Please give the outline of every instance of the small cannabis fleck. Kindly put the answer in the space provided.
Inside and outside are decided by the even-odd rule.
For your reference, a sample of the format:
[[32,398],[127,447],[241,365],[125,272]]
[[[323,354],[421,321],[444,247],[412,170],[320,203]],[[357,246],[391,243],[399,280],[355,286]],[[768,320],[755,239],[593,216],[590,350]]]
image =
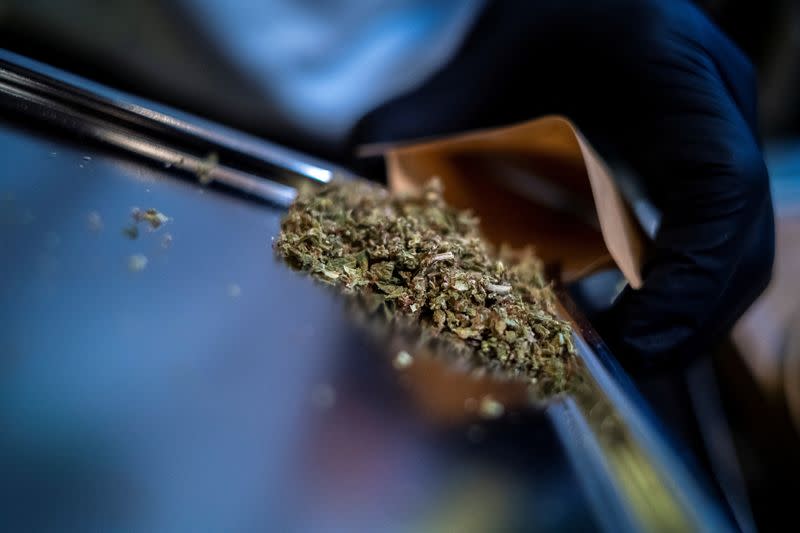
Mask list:
[[169,217],[154,208],[149,208],[143,211],[138,208],[133,208],[131,215],[134,223],[144,222],[148,224],[152,230],[158,229],[160,227],[169,220]]
[[499,402],[489,395],[486,395],[481,399],[479,407],[479,413],[482,417],[490,419],[498,418],[504,414],[505,409],[502,403]]
[[196,175],[200,184],[203,186],[209,185],[213,180],[213,175],[214,169],[219,165],[219,155],[215,152],[210,152],[203,161],[201,161],[196,170]]
[[170,220],[169,217],[154,208],[150,208],[143,210],[135,206],[131,212],[131,217],[132,221],[130,225],[123,228],[123,234],[133,240],[137,239],[139,235],[138,225],[143,222],[148,225],[150,231],[154,231],[158,229],[164,224]]
[[128,262],[128,267],[131,272],[139,272],[145,269],[148,263],[147,257],[142,254],[136,254],[129,257]]
[[393,361],[393,365],[397,370],[402,370],[407,368],[413,364],[413,357],[407,351],[403,350],[397,353]]
[[412,195],[394,195],[381,186],[361,181],[335,181],[318,189],[301,190],[281,224],[281,234],[274,244],[276,251],[290,266],[307,272],[322,282],[339,287],[346,293],[371,297],[388,318],[405,317],[417,321],[424,332],[471,357],[481,367],[504,370],[529,379],[538,379],[547,390],[556,392],[564,390],[573,365],[574,348],[569,324],[555,317],[555,295],[544,278],[542,263],[530,249],[513,251],[505,247],[495,250],[480,234],[477,218],[468,212],[454,209],[445,204],[440,183],[433,179],[420,194]]
[[135,223],[122,229],[124,235],[128,237],[129,239],[134,240],[138,238],[139,232],[138,227]]

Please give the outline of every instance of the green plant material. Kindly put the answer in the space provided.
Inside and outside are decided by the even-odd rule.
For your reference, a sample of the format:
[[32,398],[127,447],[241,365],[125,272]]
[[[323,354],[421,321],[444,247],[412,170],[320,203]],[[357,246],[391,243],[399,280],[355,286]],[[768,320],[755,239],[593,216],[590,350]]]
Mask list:
[[301,190],[281,224],[281,233],[275,244],[276,251],[291,267],[308,272],[322,282],[339,287],[346,293],[372,297],[374,310],[380,310],[389,318],[410,318],[419,324],[425,334],[471,356],[477,364],[528,378],[555,392],[564,390],[574,366],[574,349],[570,324],[555,317],[555,295],[544,278],[542,264],[530,249],[515,251],[505,247],[495,251],[480,235],[478,220],[470,212],[453,209],[444,203],[440,182],[432,180],[419,195],[392,195],[382,186],[360,181],[334,182],[321,188]]
[[148,263],[147,257],[142,254],[136,254],[129,257],[128,262],[128,267],[131,272],[139,272],[145,269]]
[[139,232],[137,224],[134,223],[129,226],[127,226],[122,230],[123,234],[132,240],[138,239]]
[[148,224],[152,230],[156,230],[169,220],[169,217],[154,208],[149,208],[144,211],[134,207],[131,214],[134,223],[144,222]]
[[486,395],[481,400],[479,406],[479,412],[480,416],[490,419],[493,418],[498,418],[502,416],[505,410],[503,404],[496,400],[490,395]]
[[406,350],[400,350],[396,355],[393,361],[393,365],[397,370],[401,370],[405,369],[409,367],[413,364],[413,358]]
[[203,186],[209,185],[214,179],[213,174],[214,171],[219,164],[219,157],[217,152],[210,152],[205,159],[200,162],[196,170],[196,175],[200,184]]
[[170,220],[166,215],[153,208],[149,208],[143,211],[136,206],[131,212],[131,216],[132,222],[130,226],[123,228],[123,234],[133,240],[137,239],[139,235],[138,225],[143,222],[149,226],[151,231],[157,230],[164,224]]

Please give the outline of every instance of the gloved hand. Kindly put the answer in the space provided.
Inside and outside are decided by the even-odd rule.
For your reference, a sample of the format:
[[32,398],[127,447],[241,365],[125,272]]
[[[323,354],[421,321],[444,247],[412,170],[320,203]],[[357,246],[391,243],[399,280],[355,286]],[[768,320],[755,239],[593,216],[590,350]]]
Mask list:
[[755,79],[752,66],[740,51],[697,7],[685,0],[574,0],[557,2],[541,1],[490,3],[455,58],[426,84],[370,113],[360,123],[353,138],[356,143],[399,140],[511,123],[550,113],[564,114],[572,119],[603,154],[621,156],[645,182],[646,189],[663,214],[662,223],[645,263],[643,288],[623,292],[607,319],[604,336],[629,369],[638,370],[675,366],[703,350],[725,333],[768,283],[775,242],[767,172],[758,140]]

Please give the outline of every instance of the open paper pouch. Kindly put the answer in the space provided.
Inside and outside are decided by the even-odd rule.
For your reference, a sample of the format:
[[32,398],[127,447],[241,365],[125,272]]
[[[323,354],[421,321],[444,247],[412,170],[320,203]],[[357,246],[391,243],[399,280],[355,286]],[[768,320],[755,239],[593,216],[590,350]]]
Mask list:
[[644,233],[621,194],[606,165],[571,122],[560,116],[548,116],[512,126],[459,134],[441,138],[361,147],[361,155],[385,155],[390,189],[397,191],[407,191],[419,187],[434,176],[439,176],[445,188],[445,198],[452,205],[473,210],[480,218],[483,232],[494,244],[507,243],[515,247],[532,245],[547,264],[558,264],[564,281],[574,280],[614,261],[632,287],[638,288],[642,285],[641,269],[644,246]]

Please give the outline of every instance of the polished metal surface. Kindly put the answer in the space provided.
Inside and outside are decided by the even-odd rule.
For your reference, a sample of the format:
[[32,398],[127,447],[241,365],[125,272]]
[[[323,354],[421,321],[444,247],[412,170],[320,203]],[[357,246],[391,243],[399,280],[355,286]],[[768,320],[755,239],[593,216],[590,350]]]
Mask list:
[[[287,206],[294,197],[293,187],[302,181],[326,183],[335,175],[348,178],[348,172],[265,141],[175,110],[119,92],[7,51],[0,49],[0,103],[9,111],[35,117],[74,135],[84,136],[145,158],[195,174],[203,172],[216,182],[280,206]],[[208,165],[207,158],[212,153],[216,159],[213,165]]]

